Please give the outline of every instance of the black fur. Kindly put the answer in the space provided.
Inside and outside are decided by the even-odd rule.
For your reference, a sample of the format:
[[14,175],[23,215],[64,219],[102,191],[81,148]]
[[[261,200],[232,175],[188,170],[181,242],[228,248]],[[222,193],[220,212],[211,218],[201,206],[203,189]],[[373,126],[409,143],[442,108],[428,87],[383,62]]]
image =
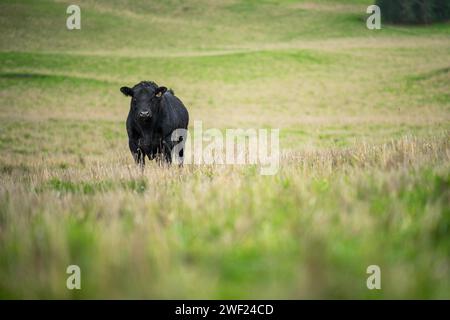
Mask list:
[[175,96],[173,91],[164,87],[159,87],[156,83],[149,81],[142,81],[132,88],[126,87],[119,88],[124,95],[131,97],[130,110],[127,118],[126,125],[129,141],[129,147],[135,161],[139,164],[144,165],[146,156],[151,160],[161,156],[162,160],[171,164],[171,156],[172,148],[180,142],[171,140],[172,132],[177,129],[187,129],[189,120],[188,111],[180,100]]

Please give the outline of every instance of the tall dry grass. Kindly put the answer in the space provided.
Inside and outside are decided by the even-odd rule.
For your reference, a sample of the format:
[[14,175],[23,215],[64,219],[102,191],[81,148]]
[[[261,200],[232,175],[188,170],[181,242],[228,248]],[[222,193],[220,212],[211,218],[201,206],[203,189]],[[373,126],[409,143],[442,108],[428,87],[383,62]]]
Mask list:
[[[438,136],[422,139],[410,135],[381,145],[360,143],[344,149],[314,149],[285,153],[282,158],[280,172],[274,176],[259,176],[257,166],[193,166],[163,168],[151,162],[143,172],[128,161],[124,155],[81,168],[50,169],[41,161],[3,171],[0,188],[0,292],[3,297],[36,298],[251,298],[383,297],[388,298],[408,297],[443,298],[448,293],[449,243],[448,232],[449,174],[450,146],[447,132]],[[383,292],[374,293],[365,288],[365,269],[370,264],[381,265],[383,277]],[[65,288],[66,266],[78,264],[82,271],[82,290],[73,292]]]

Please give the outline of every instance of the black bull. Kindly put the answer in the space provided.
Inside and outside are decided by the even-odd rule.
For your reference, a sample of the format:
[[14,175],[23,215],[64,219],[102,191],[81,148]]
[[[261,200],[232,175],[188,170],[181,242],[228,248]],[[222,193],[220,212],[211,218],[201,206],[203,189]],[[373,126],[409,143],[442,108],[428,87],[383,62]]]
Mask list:
[[[172,90],[169,90],[165,87],[160,87],[153,82],[147,81],[142,81],[132,88],[126,87],[121,87],[120,90],[124,95],[131,97],[130,110],[127,118],[126,125],[129,141],[129,147],[135,161],[140,165],[144,165],[146,156],[151,160],[158,158],[167,163],[171,163],[172,159],[172,151],[174,147],[184,139],[183,135],[178,135],[178,132],[186,132],[188,126],[189,118],[188,112],[184,105],[174,94]],[[177,129],[177,137],[172,137],[172,133]],[[179,152],[180,160],[183,156],[183,149]]]

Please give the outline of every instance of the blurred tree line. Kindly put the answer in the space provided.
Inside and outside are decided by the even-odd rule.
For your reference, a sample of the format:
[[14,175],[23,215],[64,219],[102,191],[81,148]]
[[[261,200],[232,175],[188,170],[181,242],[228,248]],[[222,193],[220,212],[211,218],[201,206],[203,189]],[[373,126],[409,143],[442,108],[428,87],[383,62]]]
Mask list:
[[382,20],[386,22],[412,24],[429,24],[429,23],[446,21],[450,19],[450,0],[376,0],[375,4],[380,7]]

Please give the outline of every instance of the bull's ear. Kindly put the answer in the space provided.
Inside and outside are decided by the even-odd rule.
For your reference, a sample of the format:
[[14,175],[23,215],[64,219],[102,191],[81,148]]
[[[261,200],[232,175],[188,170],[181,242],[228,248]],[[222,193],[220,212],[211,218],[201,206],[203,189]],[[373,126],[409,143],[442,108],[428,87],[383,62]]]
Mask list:
[[133,96],[133,90],[131,88],[124,86],[126,87],[121,87],[120,90],[125,96]]
[[167,91],[167,88],[162,86],[163,87],[158,87],[155,92],[155,96],[159,98],[160,97]]

